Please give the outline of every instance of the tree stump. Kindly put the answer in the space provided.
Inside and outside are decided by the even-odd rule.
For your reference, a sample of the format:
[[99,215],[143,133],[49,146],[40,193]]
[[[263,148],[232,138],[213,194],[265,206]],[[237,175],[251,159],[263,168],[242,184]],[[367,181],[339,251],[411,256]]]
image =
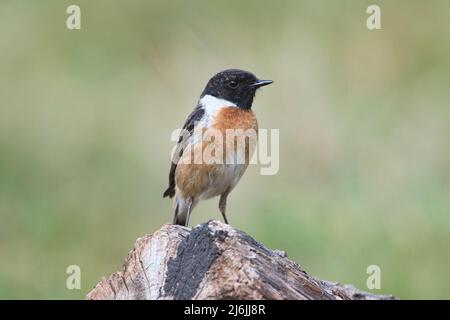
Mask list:
[[361,291],[350,285],[342,285],[332,282],[320,280],[311,276],[296,263],[288,259],[286,254],[281,251],[268,249],[245,233],[221,222],[213,220],[191,229],[176,225],[165,225],[153,234],[138,239],[126,258],[121,271],[101,280],[91,292],[87,295],[87,299],[253,299],[299,299],[303,300],[318,299],[354,299],[363,300],[396,299],[392,296],[376,295]]

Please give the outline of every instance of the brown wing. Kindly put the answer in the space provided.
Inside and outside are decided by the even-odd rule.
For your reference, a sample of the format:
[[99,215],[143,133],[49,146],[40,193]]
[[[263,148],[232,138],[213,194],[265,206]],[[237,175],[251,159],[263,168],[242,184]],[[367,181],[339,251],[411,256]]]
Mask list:
[[183,129],[184,132],[180,135],[176,148],[174,155],[177,157],[172,159],[171,164],[169,175],[169,185],[166,191],[164,192],[163,197],[167,197],[172,198],[175,194],[175,173],[177,166],[178,161],[181,157],[186,146],[188,141],[187,140],[194,130],[196,122],[200,121],[204,115],[205,111],[200,104],[191,112],[184,124]]

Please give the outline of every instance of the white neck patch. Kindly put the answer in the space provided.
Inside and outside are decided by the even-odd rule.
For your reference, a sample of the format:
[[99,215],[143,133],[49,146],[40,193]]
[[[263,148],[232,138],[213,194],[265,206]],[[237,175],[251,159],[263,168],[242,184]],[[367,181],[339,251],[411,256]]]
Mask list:
[[205,95],[204,97],[200,99],[200,103],[203,107],[205,109],[205,113],[209,116],[214,116],[221,108],[228,107],[237,107],[237,105],[227,100],[218,98],[210,95]]

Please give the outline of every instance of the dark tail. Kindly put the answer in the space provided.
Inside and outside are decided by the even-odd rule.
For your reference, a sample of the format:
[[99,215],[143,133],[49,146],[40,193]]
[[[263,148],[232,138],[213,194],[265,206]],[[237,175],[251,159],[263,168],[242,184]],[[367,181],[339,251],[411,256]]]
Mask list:
[[192,210],[195,205],[193,202],[192,198],[190,198],[186,201],[181,197],[177,196],[176,201],[176,207],[173,220],[173,224],[184,226],[188,226],[189,222],[189,217]]
[[172,198],[175,194],[175,188],[171,186],[169,186],[169,187],[163,194],[163,198],[167,197]]
[[178,214],[179,209],[179,205],[177,203],[177,206],[176,206],[173,220],[173,224],[178,225],[185,226],[186,222],[186,216],[182,216]]
[[177,165],[178,164],[176,164],[172,162],[171,165],[169,176],[169,185],[168,189],[164,192],[163,197],[165,197],[169,196],[169,198],[172,198],[175,194],[175,185],[176,187],[175,178],[175,173]]

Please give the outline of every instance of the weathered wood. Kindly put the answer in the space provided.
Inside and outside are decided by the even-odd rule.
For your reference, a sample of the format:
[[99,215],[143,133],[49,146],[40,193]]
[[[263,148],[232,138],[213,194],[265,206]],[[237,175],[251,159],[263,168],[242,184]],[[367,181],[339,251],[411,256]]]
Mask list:
[[344,286],[337,283],[319,280],[309,275],[296,263],[288,259],[285,253],[281,251],[268,249],[245,233],[218,221],[211,221],[191,229],[175,225],[165,225],[153,234],[138,239],[133,249],[126,258],[121,271],[101,280],[93,290],[87,295],[87,299],[378,299],[395,299],[391,296],[375,295],[361,291],[351,286]]

